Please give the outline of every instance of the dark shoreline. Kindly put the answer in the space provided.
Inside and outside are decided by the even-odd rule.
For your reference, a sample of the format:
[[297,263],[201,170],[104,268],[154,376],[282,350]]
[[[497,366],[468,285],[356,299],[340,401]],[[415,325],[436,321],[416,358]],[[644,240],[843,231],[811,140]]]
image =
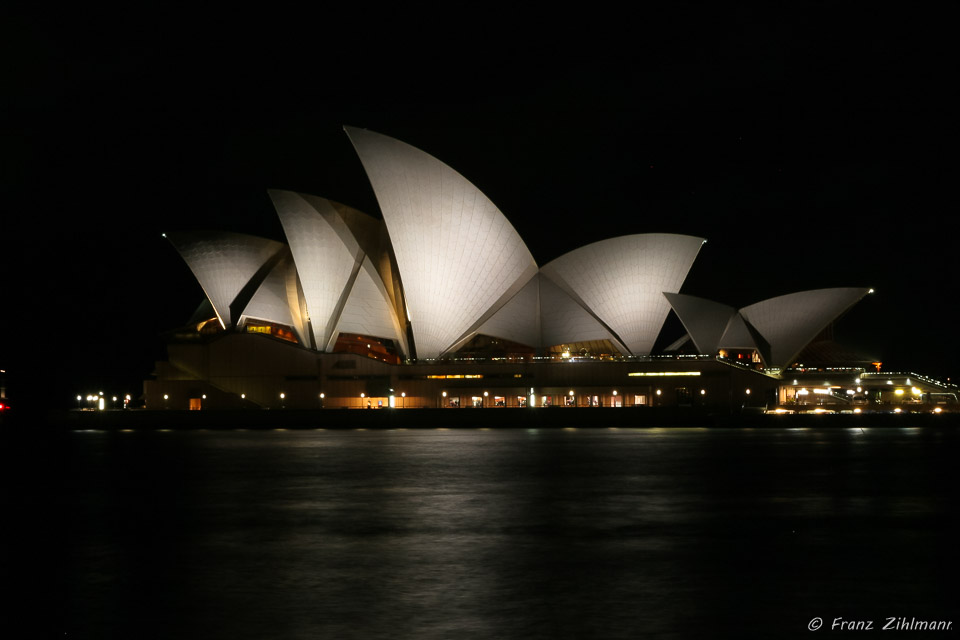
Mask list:
[[[49,411],[41,421],[48,428],[74,430],[168,429],[183,430],[212,429],[341,429],[532,428],[666,428],[689,427],[718,428],[778,428],[937,427],[960,426],[960,413],[922,413],[800,414],[769,415],[753,411],[722,413],[693,408],[558,408],[539,409],[358,409],[300,410],[104,411]],[[23,420],[23,426],[37,425],[37,420]]]

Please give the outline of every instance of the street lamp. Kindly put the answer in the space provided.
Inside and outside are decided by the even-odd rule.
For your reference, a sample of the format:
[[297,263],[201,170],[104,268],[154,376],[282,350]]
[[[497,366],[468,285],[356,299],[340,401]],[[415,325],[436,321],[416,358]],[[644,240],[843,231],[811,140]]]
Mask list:
[[279,395],[279,397],[281,401],[281,408],[285,410],[285,393],[281,392]]
[[573,402],[569,403],[576,407],[576,402],[575,395],[573,390],[569,390],[568,394],[572,401]]
[[323,408],[324,406],[325,393],[321,392],[319,394],[320,408]]
[[401,408],[404,408],[405,401],[404,403],[405,395],[406,395],[405,392],[401,392]]
[[617,389],[612,391],[613,399],[612,403],[615,408],[617,405],[617,399],[618,393]]
[[488,395],[488,391],[484,391],[483,394],[482,408],[486,407]]

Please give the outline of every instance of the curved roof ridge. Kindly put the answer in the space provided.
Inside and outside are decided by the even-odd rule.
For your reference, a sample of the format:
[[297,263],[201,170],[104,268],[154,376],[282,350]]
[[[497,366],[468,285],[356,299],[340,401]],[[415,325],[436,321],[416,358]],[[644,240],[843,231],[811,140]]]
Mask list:
[[872,290],[865,287],[839,287],[803,291],[783,295],[761,301],[740,309],[739,314],[764,337],[770,346],[770,361],[767,366],[782,368],[789,365],[805,346],[811,342],[827,325],[845,312]]
[[344,127],[371,182],[387,227],[400,272],[418,358],[436,358],[448,349],[467,331],[498,304],[505,304],[504,295],[521,280],[525,283],[537,270],[536,262],[520,236],[504,215],[478,188],[449,166],[424,151],[388,136],[363,129]]
[[720,341],[726,330],[731,319],[737,312],[734,307],[710,300],[685,294],[663,292],[666,298],[700,353],[706,355],[714,355],[719,349]]
[[283,243],[265,238],[242,233],[222,231],[191,231],[165,234],[168,239],[190,268],[210,302],[223,328],[232,327],[240,317],[233,317],[231,306],[237,298],[251,283],[268,262],[287,246]]
[[291,191],[269,190],[269,195],[274,205],[288,241],[300,280],[312,332],[313,342],[317,349],[325,350],[331,339],[343,306],[345,291],[350,286],[364,254],[359,243],[331,201],[315,196],[308,196]]
[[650,233],[625,235],[598,241],[570,251],[542,267],[541,271],[574,298],[579,300],[610,328],[634,355],[645,355],[650,353],[671,307],[662,293],[678,293],[703,243],[703,238],[679,234]]

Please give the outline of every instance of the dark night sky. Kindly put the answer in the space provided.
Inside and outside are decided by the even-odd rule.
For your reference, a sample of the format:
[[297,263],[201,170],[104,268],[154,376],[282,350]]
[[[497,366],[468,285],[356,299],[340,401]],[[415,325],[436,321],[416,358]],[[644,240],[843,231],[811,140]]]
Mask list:
[[162,231],[211,228],[283,238],[265,189],[284,188],[322,195],[379,216],[371,188],[341,126],[361,126],[404,140],[454,167],[487,194],[515,226],[540,264],[591,241],[629,233],[675,232],[708,238],[682,290],[740,307],[779,294],[820,287],[870,286],[876,289],[837,325],[837,340],[885,362],[885,368],[956,378],[960,341],[954,323],[956,207],[946,181],[953,178],[956,63],[947,46],[945,15],[838,13],[829,5],[724,13],[692,8],[619,15],[598,5],[585,14],[496,12],[457,16],[447,4],[410,16],[379,13],[374,4],[355,14],[272,10],[256,15],[176,14],[164,6],[137,5],[129,14],[15,15],[2,26],[2,137],[3,263],[2,366],[9,370],[11,391],[27,397],[43,386],[52,406],[88,390],[135,393],[162,350],[161,332],[185,322],[203,295]]

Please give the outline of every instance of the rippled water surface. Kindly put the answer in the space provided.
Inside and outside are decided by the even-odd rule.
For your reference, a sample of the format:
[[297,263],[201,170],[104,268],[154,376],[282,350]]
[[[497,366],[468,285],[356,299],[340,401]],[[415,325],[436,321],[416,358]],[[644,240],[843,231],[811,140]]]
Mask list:
[[565,638],[808,637],[812,617],[881,620],[893,615],[957,620],[958,528],[951,518],[957,509],[957,437],[953,431],[912,429],[762,430],[712,429],[471,430],[70,433],[62,456],[62,577],[56,621],[68,638]]

